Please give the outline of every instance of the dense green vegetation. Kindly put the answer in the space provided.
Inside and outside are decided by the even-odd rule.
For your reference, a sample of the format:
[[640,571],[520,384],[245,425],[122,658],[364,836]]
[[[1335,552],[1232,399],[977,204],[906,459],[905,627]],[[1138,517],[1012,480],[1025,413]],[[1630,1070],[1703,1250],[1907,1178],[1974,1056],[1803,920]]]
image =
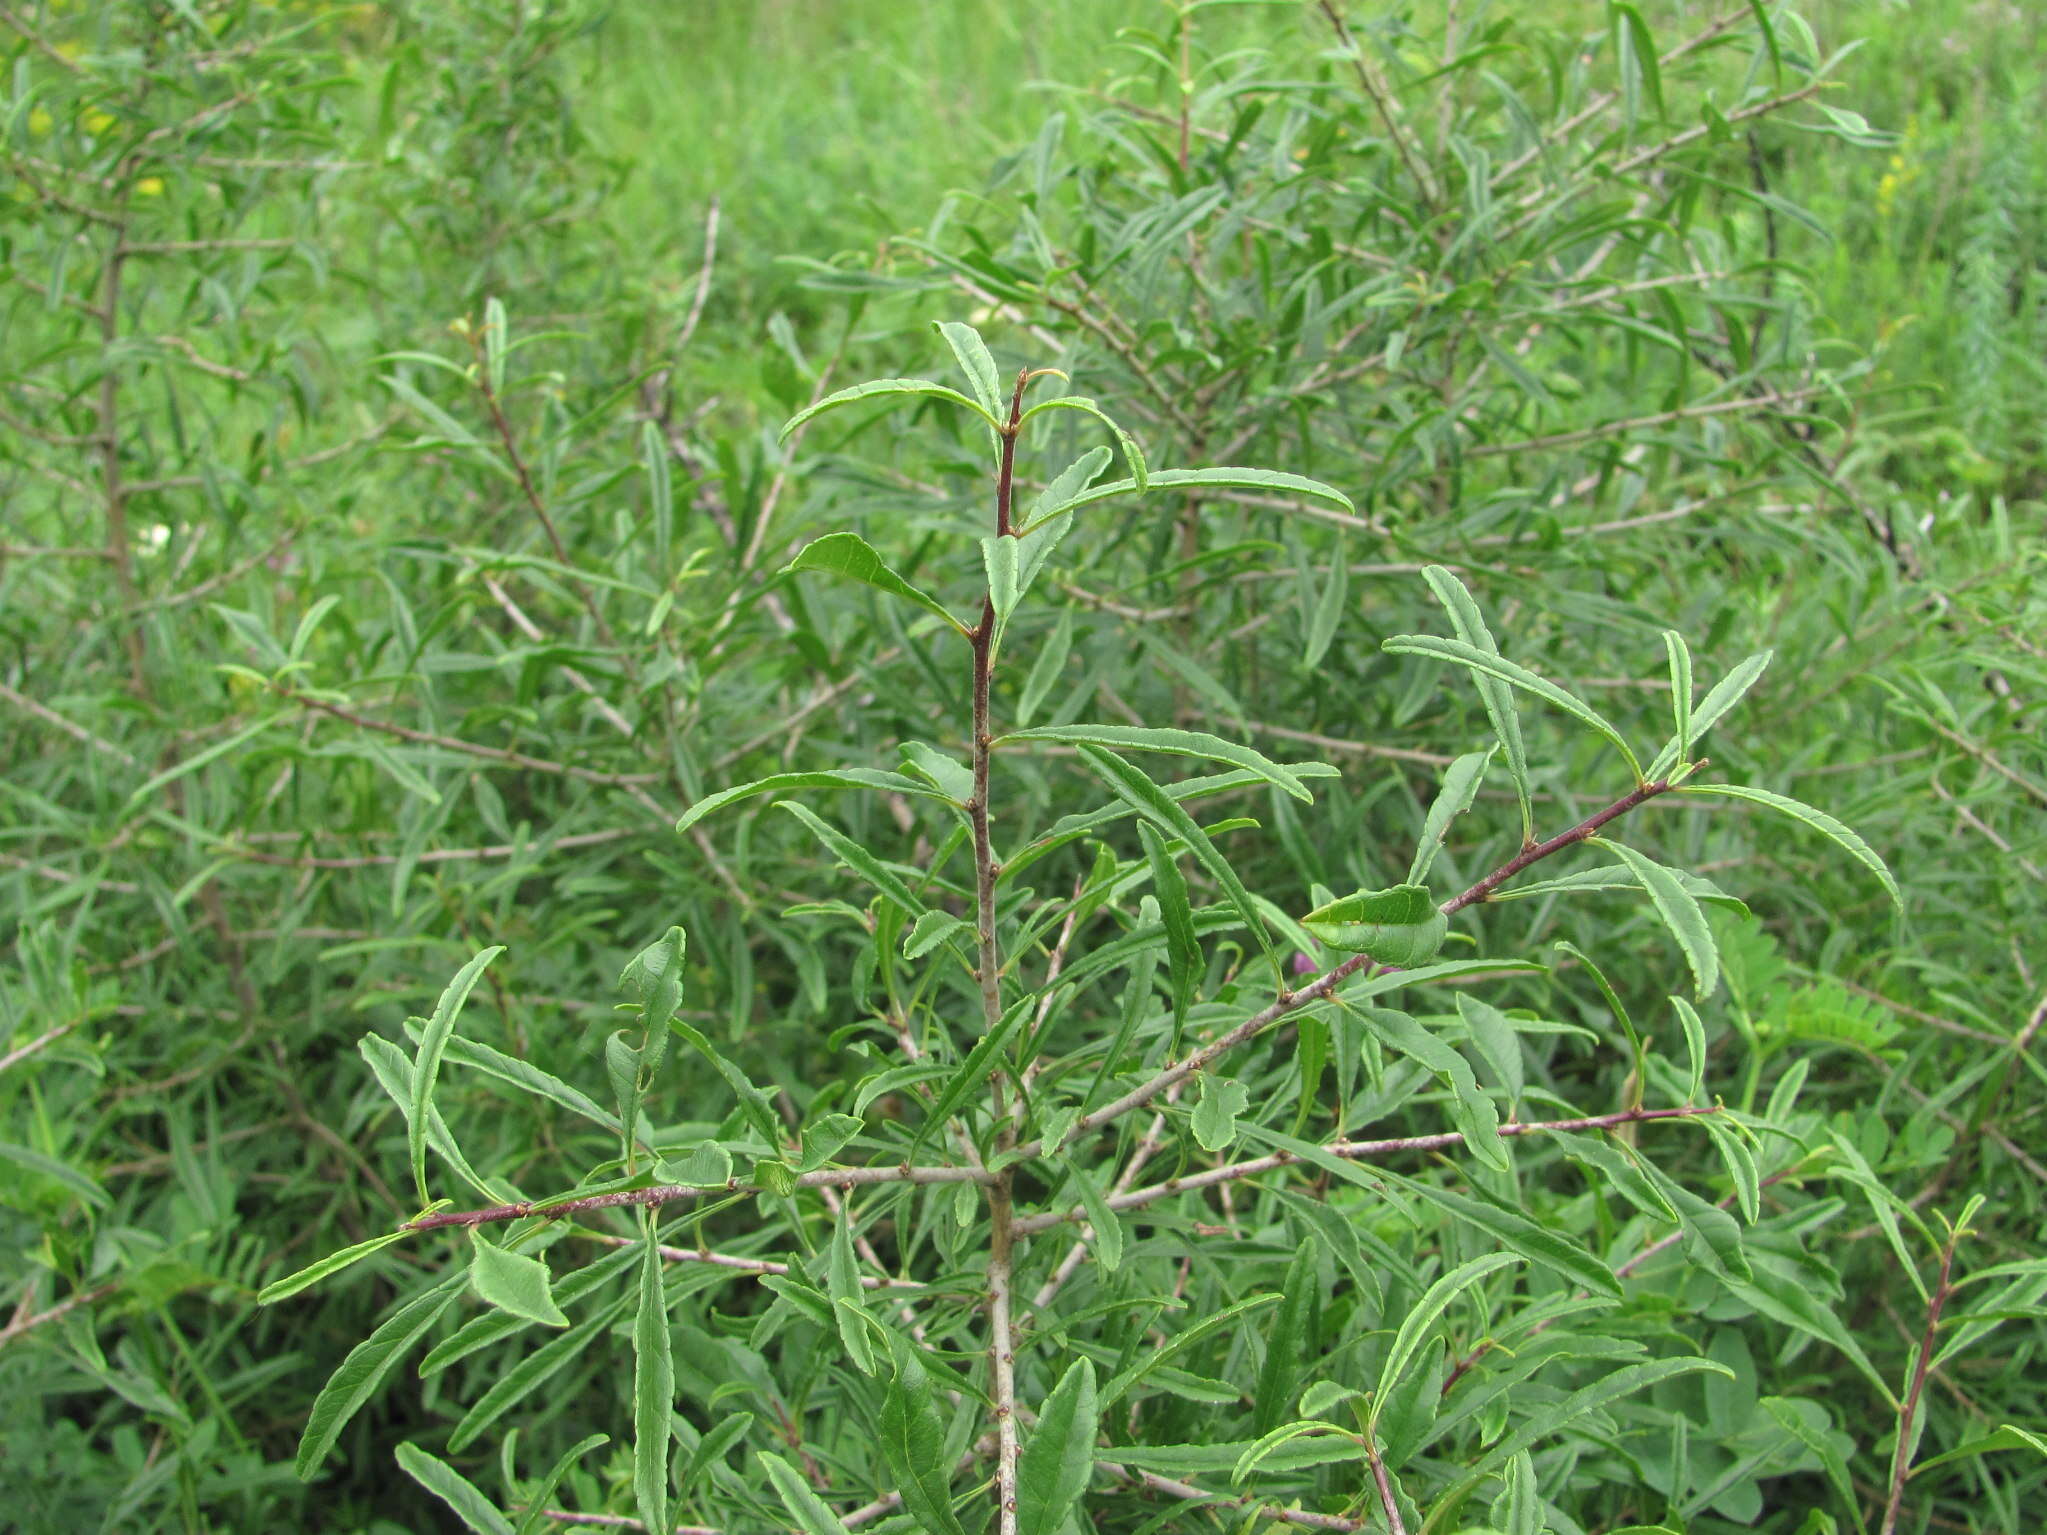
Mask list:
[[[763,0],[745,6],[36,0],[5,6],[0,320],[0,1484],[22,1529],[549,1529],[557,1512],[715,1530],[2015,1531],[2047,1520],[2041,1031],[2047,1024],[2047,587],[2047,144],[2032,132],[2043,24],[2022,6],[1124,4]],[[812,412],[849,385],[928,380]]]

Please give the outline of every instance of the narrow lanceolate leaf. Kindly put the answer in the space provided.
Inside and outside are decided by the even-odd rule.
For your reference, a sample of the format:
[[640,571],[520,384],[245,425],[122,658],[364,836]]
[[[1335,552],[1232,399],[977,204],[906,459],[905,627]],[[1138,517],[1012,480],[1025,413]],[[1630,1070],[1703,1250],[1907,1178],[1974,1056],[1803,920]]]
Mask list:
[[1311,671],[1317,667],[1333,641],[1346,608],[1349,579],[1349,564],[1339,543],[1327,576],[1320,589],[1307,631],[1302,660],[1303,669]]
[[1058,1535],[1086,1488],[1092,1471],[1098,1415],[1096,1378],[1092,1362],[1083,1357],[1070,1366],[1040,1410],[1037,1424],[1024,1448],[1018,1467],[1017,1535]]
[[294,1469],[301,1480],[309,1480],[333,1447],[342,1429],[365,1403],[374,1396],[402,1357],[427,1333],[459,1295],[465,1276],[458,1272],[401,1307],[351,1350],[314,1400],[299,1446]]
[[[1524,842],[1532,840],[1533,816],[1528,764],[1517,712],[1510,690],[1496,678],[1481,674],[1476,679],[1480,697],[1506,759],[1522,814]],[[1498,646],[1475,599],[1454,573],[1441,566],[1428,566],[1422,574],[1449,617],[1460,639],[1491,655],[1499,655]]]
[[1762,651],[1747,657],[1709,691],[1692,714],[1691,733],[1694,744],[1749,691],[1770,663],[1774,652]]
[[805,1535],[852,1535],[847,1527],[810,1487],[796,1470],[778,1457],[766,1451],[759,1451],[757,1457],[778,1497]]
[[934,1128],[947,1124],[953,1112],[988,1076],[999,1064],[1002,1047],[1034,1005],[1034,999],[1024,998],[1011,1005],[995,1027],[978,1041],[931,1105],[912,1147],[912,1158]]
[[1195,928],[1187,885],[1175,860],[1169,855],[1163,837],[1149,821],[1139,821],[1139,831],[1151,869],[1153,886],[1166,936],[1176,1034],[1184,1022],[1187,1011],[1197,992],[1205,964]]
[[676,824],[677,832],[685,832],[706,816],[728,805],[749,797],[799,788],[826,787],[852,787],[931,798],[938,797],[930,786],[903,774],[858,768],[780,774],[718,792],[692,804]]
[[1425,886],[1406,884],[1382,890],[1356,893],[1325,904],[1301,918],[1301,925],[1322,944],[1343,952],[1365,954],[1378,963],[1406,968],[1429,963],[1440,949],[1449,925]]
[[442,1056],[466,998],[491,960],[504,951],[502,946],[492,946],[479,953],[458,972],[441,996],[421,1038],[414,1064],[408,1134],[410,1160],[421,1205],[428,1203],[425,1169],[429,1115]]
[[1381,1368],[1378,1385],[1373,1395],[1371,1426],[1375,1431],[1381,1410],[1395,1387],[1400,1383],[1443,1312],[1467,1288],[1497,1269],[1525,1260],[1511,1252],[1493,1252],[1474,1259],[1435,1280],[1402,1322]]
[[839,1219],[835,1222],[827,1256],[827,1292],[833,1303],[834,1318],[842,1343],[852,1363],[864,1374],[873,1375],[875,1368],[872,1347],[863,1307],[859,1263],[855,1253],[848,1210],[842,1206]]
[[654,1223],[648,1219],[641,1260],[638,1299],[632,1334],[635,1363],[634,1388],[634,1490],[641,1520],[649,1530],[668,1530],[669,1460],[670,1424],[674,1394],[674,1374],[670,1332],[663,1288],[663,1262],[655,1237]]
[[371,1238],[331,1254],[281,1280],[274,1281],[260,1290],[257,1299],[259,1305],[269,1304],[296,1294],[329,1275],[345,1268],[379,1250],[415,1234],[409,1231],[401,1230]]
[[921,607],[940,618],[964,637],[969,631],[937,599],[908,582],[885,563],[877,552],[855,533],[844,531],[826,534],[801,550],[782,572],[820,571],[856,580]]
[[518,1361],[495,1376],[488,1388],[450,1432],[448,1447],[451,1452],[461,1452],[506,1414],[584,1354],[599,1337],[607,1333],[629,1303],[629,1297],[621,1296],[595,1309],[592,1314],[567,1331],[551,1337],[539,1347],[520,1355]]
[[1352,500],[1337,488],[1305,477],[1276,471],[1239,468],[1212,468],[1196,470],[1163,470],[1152,472],[1141,486],[1135,478],[1112,481],[1080,494],[1068,505],[1067,511],[1138,491],[1199,488],[1238,489],[1290,493],[1332,503],[1348,511],[1356,511]]
[[1363,1007],[1358,1011],[1369,1031],[1383,1044],[1417,1062],[1441,1078],[1451,1090],[1450,1118],[1473,1155],[1497,1171],[1506,1172],[1512,1163],[1500,1136],[1497,1111],[1490,1097],[1481,1089],[1466,1058],[1409,1015],[1385,1008]]
[[896,1364],[894,1379],[887,1386],[877,1423],[879,1445],[905,1507],[920,1529],[939,1535],[965,1535],[951,1502],[951,1458],[946,1452],[944,1425],[929,1376],[909,1344],[892,1331],[890,1341]]
[[[1142,492],[1150,484],[1150,477],[1145,458],[1134,438],[1100,408],[1093,399],[1079,396],[1063,396],[1038,402],[1023,414],[1026,421],[1041,411],[1067,409],[1094,416],[1109,428],[1116,439],[1131,472],[1130,489]],[[1081,487],[1075,486],[1062,497],[1046,495],[1033,510],[1033,521],[1055,515],[1070,506]]]
[[540,1260],[496,1246],[477,1228],[471,1228],[473,1251],[470,1276],[472,1290],[486,1303],[540,1325],[566,1328],[568,1319],[552,1297],[548,1267]]
[[1676,749],[1674,762],[1688,760],[1693,736],[1692,712],[1694,699],[1694,688],[1692,659],[1684,638],[1674,630],[1667,630],[1663,633],[1669,664],[1674,732],[1673,739]]
[[997,366],[980,334],[973,327],[958,322],[941,321],[933,323],[957,359],[974,395],[989,415],[999,418],[1006,414]]
[[529,1489],[525,1510],[516,1528],[515,1535],[529,1535],[543,1524],[547,1510],[552,1506],[555,1490],[575,1463],[592,1450],[609,1443],[609,1435],[593,1432],[563,1452],[545,1475]]
[[1083,743],[1077,747],[1083,759],[1120,799],[1159,828],[1182,840],[1220,885],[1278,975],[1283,973],[1265,925],[1242,881],[1188,812],[1147,776],[1125,760],[1097,746]]
[[1000,425],[995,414],[959,391],[927,380],[907,378],[889,378],[870,381],[837,391],[796,414],[781,429],[778,439],[785,441],[799,428],[820,414],[865,399],[886,397],[927,396],[946,400],[966,407],[984,418],[991,427]]
[[512,1057],[480,1043],[457,1036],[449,1040],[443,1056],[444,1063],[452,1062],[474,1068],[533,1095],[553,1102],[616,1133],[621,1129],[621,1121],[579,1090],[529,1062]]
[[397,1447],[395,1457],[402,1469],[423,1487],[446,1504],[468,1529],[479,1535],[513,1535],[513,1526],[483,1492],[447,1463],[409,1443]]
[[1312,1238],[1301,1243],[1290,1263],[1281,1286],[1281,1302],[1268,1334],[1266,1352],[1254,1390],[1252,1431],[1262,1436],[1279,1425],[1292,1401],[1310,1348],[1308,1332],[1313,1311],[1316,1245]]
[[1341,1180],[1371,1189],[1387,1184],[1434,1205],[1458,1221],[1487,1234],[1506,1247],[1601,1297],[1618,1301],[1623,1289],[1609,1267],[1577,1244],[1538,1225],[1525,1215],[1391,1172],[1381,1164],[1367,1170],[1316,1145],[1255,1125],[1246,1125],[1247,1136],[1283,1150]]
[[825,823],[801,804],[786,800],[776,802],[777,808],[784,809],[804,823],[840,861],[864,878],[904,912],[914,922],[927,910],[900,877],[888,868],[868,850]]
[[[1016,730],[996,739],[995,747],[1018,741],[1046,741],[1077,745],[1090,744],[1120,751],[1150,751],[1229,763],[1248,770],[1303,803],[1312,803],[1313,795],[1293,769],[1274,762],[1253,748],[1209,734],[1178,729],[1135,727],[1100,724],[1075,724]],[[1324,769],[1324,763],[1306,764],[1311,769]]]
[[1459,664],[1481,674],[1513,685],[1559,707],[1594,729],[1614,746],[1638,780],[1641,776],[1640,763],[1617,728],[1591,707],[1552,682],[1510,660],[1461,641],[1432,636],[1408,635],[1390,637],[1381,643],[1387,653],[1422,655]]
[[1618,856],[1651,897],[1651,902],[1679,945],[1694,976],[1696,997],[1703,999],[1716,989],[1718,978],[1717,947],[1702,908],[1695,897],[1670,870],[1625,845],[1602,838],[1589,838]]
[[1121,1264],[1124,1246],[1124,1234],[1117,1216],[1107,1203],[1100,1186],[1090,1171],[1075,1160],[1068,1159],[1067,1165],[1081,1205],[1087,1215],[1093,1234],[1091,1248],[1096,1259],[1105,1270],[1113,1273]]
[[1828,837],[1874,873],[1894,902],[1902,906],[1902,897],[1894,878],[1881,857],[1853,830],[1832,816],[1792,798],[1769,791],[1745,785],[1693,785],[1679,791],[1688,794],[1715,795],[1748,801],[1780,811]]
[[1423,830],[1405,884],[1412,886],[1423,885],[1454,819],[1468,810],[1475,799],[1493,755],[1498,749],[1497,745],[1484,751],[1466,754],[1455,759],[1445,770],[1441,789],[1427,814]]

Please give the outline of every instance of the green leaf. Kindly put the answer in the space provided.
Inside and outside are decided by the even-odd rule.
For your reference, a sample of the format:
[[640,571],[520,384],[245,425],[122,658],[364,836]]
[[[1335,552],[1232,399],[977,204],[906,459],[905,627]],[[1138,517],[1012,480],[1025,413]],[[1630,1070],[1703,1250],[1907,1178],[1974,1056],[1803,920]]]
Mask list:
[[1138,1361],[1111,1379],[1101,1392],[1100,1408],[1105,1411],[1148,1376],[1178,1354],[1195,1346],[1212,1333],[1229,1325],[1244,1314],[1279,1302],[1280,1296],[1268,1292],[1223,1307],[1167,1337],[1163,1343],[1141,1355]]
[[864,1374],[875,1374],[875,1365],[862,1298],[859,1264],[854,1248],[848,1207],[841,1205],[827,1251],[826,1281],[828,1295],[832,1301],[836,1327],[848,1358]]
[[1180,839],[1211,874],[1237,910],[1278,977],[1284,973],[1257,908],[1238,876],[1186,810],[1147,776],[1120,757],[1095,745],[1080,743],[1077,748],[1082,758],[1119,798],[1159,828]]
[[783,800],[775,802],[776,807],[787,811],[805,824],[838,860],[863,877],[914,921],[922,916],[926,909],[905,883],[868,850],[825,823],[800,803]]
[[862,538],[848,530],[827,534],[804,547],[783,570],[782,574],[813,570],[846,577],[909,601],[941,618],[964,638],[970,632],[938,600],[913,585],[892,570]]
[[971,925],[963,919],[947,913],[926,910],[904,936],[901,950],[905,959],[913,960],[920,959],[944,942],[958,934],[966,934],[971,938]]
[[[793,1467],[767,1451],[758,1451],[757,1458],[779,1498],[806,1535],[852,1535],[847,1527],[816,1494]],[[652,1527],[665,1530],[665,1525]]]
[[[1492,902],[1528,899],[1554,894],[1593,891],[1624,890],[1647,894],[1624,864],[1606,864],[1541,881],[1514,884],[1487,897]],[[1742,916],[1750,915],[1747,903],[1728,894],[1712,881],[1679,867],[1669,870],[1701,903]]]
[[1639,782],[1642,776],[1639,762],[1619,731],[1595,710],[1549,680],[1501,656],[1460,641],[1431,636],[1407,635],[1391,637],[1382,642],[1382,650],[1394,654],[1414,654],[1457,663],[1486,676],[1511,684],[1564,709],[1606,738],[1619,752]]
[[2014,1449],[2028,1449],[2047,1457],[2047,1437],[2010,1424],[2005,1424],[1989,1434],[1972,1440],[1914,1465],[1911,1472],[1916,1476],[1940,1465],[1958,1460]]
[[1770,664],[1774,652],[1764,651],[1748,656],[1711,689],[1693,713],[1691,724],[1691,737],[1694,745],[1748,692]]
[[1093,1363],[1083,1356],[1070,1366],[1041,1407],[1036,1426],[1024,1447],[1017,1470],[1017,1535],[1059,1535],[1087,1487],[1092,1472],[1098,1421],[1097,1387]]
[[256,1299],[259,1305],[267,1305],[296,1294],[331,1274],[349,1266],[379,1250],[416,1234],[408,1230],[400,1230],[371,1238],[331,1254],[281,1280],[274,1281],[260,1290]]
[[[1476,679],[1478,691],[1499,744],[1504,751],[1521,812],[1523,843],[1533,840],[1533,814],[1528,763],[1517,711],[1510,690],[1498,679],[1481,673]],[[1500,652],[1477,602],[1456,575],[1442,566],[1427,566],[1423,577],[1448,615],[1460,640],[1496,657]]]
[[442,1056],[463,1005],[488,963],[505,950],[501,944],[483,949],[460,970],[441,995],[423,1033],[413,1065],[408,1133],[410,1159],[420,1203],[429,1203],[425,1171],[429,1114]]
[[1310,671],[1317,667],[1332,643],[1346,609],[1349,580],[1349,565],[1340,541],[1334,552],[1328,574],[1318,594],[1308,627],[1302,657],[1303,668]]
[[1697,1122],[1715,1144],[1727,1169],[1744,1220],[1753,1225],[1760,1217],[1760,1184],[1758,1171],[1752,1151],[1737,1129],[1720,1115],[1698,1116]]
[[1396,1174],[1378,1164],[1367,1171],[1319,1146],[1257,1125],[1246,1125],[1247,1135],[1353,1184],[1373,1190],[1387,1183],[1438,1207],[1458,1221],[1488,1235],[1538,1265],[1559,1274],[1596,1296],[1618,1301],[1623,1291],[1609,1267],[1570,1239],[1543,1228],[1527,1216]]
[[910,1156],[914,1157],[932,1131],[949,1123],[953,1113],[969,1094],[975,1090],[1000,1063],[1000,1051],[1020,1021],[1034,1010],[1037,999],[1026,996],[1010,1006],[996,1026],[976,1043],[958,1069],[942,1089],[928,1110],[913,1144]]
[[920,1529],[939,1535],[965,1535],[951,1502],[951,1460],[946,1453],[944,1427],[929,1377],[912,1349],[894,1332],[889,1338],[896,1365],[894,1378],[886,1387],[877,1423],[879,1445],[905,1507]]
[[395,1457],[407,1474],[448,1506],[467,1528],[479,1535],[513,1535],[513,1526],[481,1491],[447,1463],[409,1443],[402,1443],[396,1448]]
[[1150,491],[1207,487],[1289,492],[1335,504],[1352,513],[1356,509],[1350,498],[1332,486],[1305,477],[1277,471],[1241,468],[1211,468],[1195,470],[1164,470],[1152,472],[1141,486],[1136,479],[1123,479],[1098,486],[1078,496],[1064,510],[1069,511],[1141,490]]
[[941,797],[925,784],[900,774],[859,768],[839,769],[779,774],[713,794],[692,804],[676,824],[676,831],[685,832],[709,814],[743,798],[795,788],[818,787],[857,787],[928,798]]
[[958,322],[940,321],[933,325],[949,346],[967,379],[975,397],[991,418],[1004,419],[1007,414],[998,369],[983,339],[975,328]]
[[473,1250],[469,1284],[478,1298],[499,1309],[545,1326],[566,1327],[569,1321],[552,1296],[549,1271],[544,1262],[494,1245],[477,1227],[470,1228]]
[[529,1062],[509,1056],[477,1041],[455,1036],[449,1039],[443,1054],[444,1064],[451,1062],[471,1067],[543,1099],[549,1100],[617,1134],[622,1130],[622,1123],[616,1115],[606,1110],[579,1090]]
[[1512,1162],[1499,1133],[1497,1109],[1479,1086],[1468,1062],[1457,1050],[1435,1036],[1409,1015],[1385,1008],[1363,1007],[1358,1013],[1374,1037],[1442,1078],[1452,1091],[1451,1118],[1472,1155],[1497,1171],[1506,1172]]
[[458,1271],[399,1308],[351,1351],[322,1388],[309,1413],[294,1463],[295,1473],[303,1482],[316,1472],[350,1419],[378,1390],[402,1357],[428,1332],[459,1295],[467,1275]]
[[592,1450],[610,1442],[608,1434],[592,1433],[564,1451],[547,1473],[529,1489],[524,1512],[516,1528],[515,1535],[530,1535],[544,1520],[556,1489],[576,1462]]
[[1440,850],[1452,821],[1470,808],[1483,781],[1485,772],[1498,746],[1467,754],[1457,758],[1445,769],[1442,786],[1428,813],[1405,884],[1409,886],[1422,886]]
[[1263,1435],[1270,1432],[1286,1414],[1311,1347],[1308,1332],[1313,1311],[1316,1245],[1311,1237],[1300,1244],[1288,1266],[1280,1291],[1281,1302],[1268,1335],[1267,1345],[1253,1394],[1253,1432]]
[[1121,1264],[1124,1248],[1124,1234],[1116,1213],[1111,1209],[1091,1172],[1074,1159],[1067,1158],[1066,1166],[1093,1231],[1092,1252],[1104,1270],[1114,1273]]
[[1382,1408],[1405,1375],[1440,1316],[1463,1290],[1498,1269],[1526,1260],[1512,1252],[1494,1252],[1477,1257],[1435,1280],[1400,1324],[1381,1368],[1378,1384],[1374,1392],[1368,1432],[1375,1433]]
[[[1145,458],[1134,438],[1118,423],[1104,412],[1093,399],[1079,396],[1062,396],[1038,402],[1024,413],[1022,420],[1027,421],[1041,411],[1064,409],[1091,415],[1107,426],[1114,436],[1131,472],[1130,489],[1142,492],[1151,482]],[[1061,496],[1048,491],[1033,508],[1032,524],[1057,515],[1070,507],[1081,486],[1072,486]],[[1084,486],[1101,471],[1097,468],[1080,483]],[[1104,449],[1104,465],[1108,457]]]
[[[1313,795],[1293,770],[1274,762],[1252,748],[1205,733],[1167,728],[1130,727],[1101,724],[1077,724],[1020,729],[995,739],[996,748],[1016,741],[1047,741],[1076,745],[1091,745],[1123,751],[1149,751],[1225,762],[1248,770],[1303,803],[1312,803]],[[1307,765],[1318,770],[1326,765],[1315,763]]]
[[880,397],[927,396],[946,400],[966,407],[995,428],[1001,424],[994,413],[958,391],[931,381],[907,378],[886,378],[870,381],[837,391],[797,413],[781,429],[778,440],[785,442],[799,428],[820,414],[861,400]]
[[1376,891],[1363,891],[1331,901],[1300,918],[1301,925],[1321,943],[1340,952],[1365,954],[1377,963],[1408,968],[1429,963],[1438,952],[1448,932],[1448,922],[1426,887],[1418,884],[1405,884]]
[[1671,686],[1675,752],[1673,763],[1688,761],[1693,737],[1692,713],[1694,698],[1694,685],[1692,659],[1684,638],[1674,630],[1664,630],[1663,635],[1668,658]]
[[451,1452],[461,1452],[507,1413],[579,1357],[611,1328],[629,1301],[622,1296],[602,1306],[567,1331],[551,1336],[539,1347],[524,1354],[508,1368],[492,1377],[488,1388],[450,1432],[448,1447]]
[[1828,1431],[1826,1409],[1817,1402],[1779,1397],[1763,1397],[1758,1404],[1783,1428],[1815,1455],[1840,1498],[1842,1506],[1855,1512],[1858,1529],[1867,1530],[1860,1516],[1860,1497],[1853,1485],[1852,1477],[1835,1436]]
[[1694,795],[1714,795],[1748,801],[1780,811],[1835,841],[1860,863],[1872,871],[1895,903],[1902,907],[1902,897],[1895,880],[1882,859],[1858,834],[1834,817],[1790,797],[1749,786],[1711,784],[1687,786],[1676,792]]
[[93,1179],[62,1161],[30,1148],[10,1142],[0,1142],[0,1159],[12,1163],[61,1186],[95,1208],[105,1208],[111,1199],[102,1187]]
[[1650,901],[1680,946],[1694,977],[1696,997],[1702,999],[1712,994],[1718,983],[1717,949],[1711,929],[1697,900],[1673,872],[1629,847],[1602,837],[1587,839],[1607,849],[1622,860],[1650,896]]
[[663,1286],[663,1261],[655,1238],[656,1226],[650,1214],[645,1221],[637,1300],[632,1333],[634,1360],[634,1491],[639,1516],[648,1530],[663,1531],[669,1529],[669,1449],[675,1388],[671,1336]]
[[[420,1365],[419,1373],[423,1379],[483,1348],[525,1330],[532,1323],[504,1312],[490,1311],[472,1319],[430,1351]],[[624,1248],[563,1278],[556,1292],[558,1303],[568,1308],[625,1273],[639,1260],[635,1248]]]
[[1220,1153],[1233,1144],[1239,1135],[1238,1118],[1249,1107],[1249,1092],[1241,1082],[1203,1073],[1199,1098],[1191,1117],[1191,1126],[1197,1142],[1209,1153]]
[[1630,66],[1626,73],[1628,82],[1645,92],[1658,117],[1666,117],[1662,93],[1658,54],[1652,35],[1635,6],[1618,0],[1610,0],[1619,48],[1623,58]]
[[1166,939],[1176,1038],[1184,1024],[1187,1010],[1197,993],[1204,972],[1204,958],[1195,929],[1187,886],[1176,861],[1169,855],[1163,837],[1149,821],[1139,821],[1139,833],[1146,852]]

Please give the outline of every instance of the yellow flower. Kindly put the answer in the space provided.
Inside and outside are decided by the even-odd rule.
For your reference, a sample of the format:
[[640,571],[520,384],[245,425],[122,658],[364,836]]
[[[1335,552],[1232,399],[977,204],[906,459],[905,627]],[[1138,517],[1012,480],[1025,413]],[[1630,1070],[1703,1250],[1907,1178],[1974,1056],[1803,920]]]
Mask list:
[[98,109],[90,109],[83,115],[82,122],[87,131],[95,135],[102,133],[115,122],[111,114]]
[[48,111],[42,108],[34,108],[29,115],[28,124],[30,133],[34,136],[39,137],[47,135],[53,127],[53,121]]
[[148,197],[161,195],[163,188],[163,180],[159,177],[144,177],[137,182],[134,189],[136,195]]

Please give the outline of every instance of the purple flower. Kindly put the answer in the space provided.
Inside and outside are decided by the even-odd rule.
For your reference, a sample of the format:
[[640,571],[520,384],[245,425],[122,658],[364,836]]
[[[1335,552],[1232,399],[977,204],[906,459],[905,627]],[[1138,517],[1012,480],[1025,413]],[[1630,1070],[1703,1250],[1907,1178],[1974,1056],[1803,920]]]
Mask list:
[[1313,956],[1304,952],[1296,952],[1291,963],[1291,972],[1298,976],[1308,976],[1320,973],[1320,962]]

